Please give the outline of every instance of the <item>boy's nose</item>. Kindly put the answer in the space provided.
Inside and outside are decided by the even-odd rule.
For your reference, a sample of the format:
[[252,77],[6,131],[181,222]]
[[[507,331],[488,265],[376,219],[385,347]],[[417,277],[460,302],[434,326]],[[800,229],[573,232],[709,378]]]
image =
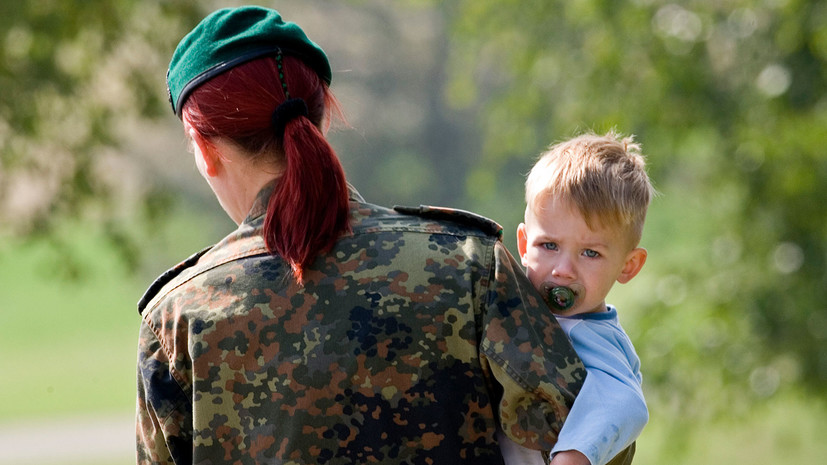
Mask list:
[[562,258],[554,263],[552,270],[552,274],[555,278],[573,280],[575,276],[575,273],[573,265],[570,260]]

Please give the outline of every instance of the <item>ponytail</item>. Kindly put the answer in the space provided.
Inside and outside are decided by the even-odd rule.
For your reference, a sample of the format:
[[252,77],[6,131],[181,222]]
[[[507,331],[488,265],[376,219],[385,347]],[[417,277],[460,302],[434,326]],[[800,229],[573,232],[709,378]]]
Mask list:
[[[290,56],[277,60],[271,57],[251,60],[215,77],[195,89],[184,104],[183,111],[194,128],[205,137],[220,137],[232,140],[252,156],[263,154],[276,154],[283,169],[268,203],[263,229],[264,241],[269,252],[282,257],[290,266],[297,280],[303,283],[304,271],[319,254],[329,251],[340,236],[350,230],[349,219],[348,190],[342,165],[320,129],[322,123],[329,124],[332,116],[342,116],[338,104],[326,85],[317,74],[298,59]],[[303,103],[297,114],[294,99]]]
[[285,160],[285,168],[269,201],[264,227],[265,244],[270,252],[281,256],[289,263],[297,280],[303,282],[303,269],[311,263],[318,254],[328,251],[342,233],[349,230],[348,190],[343,169],[335,153],[318,128],[305,117],[300,116],[285,123],[282,144]]

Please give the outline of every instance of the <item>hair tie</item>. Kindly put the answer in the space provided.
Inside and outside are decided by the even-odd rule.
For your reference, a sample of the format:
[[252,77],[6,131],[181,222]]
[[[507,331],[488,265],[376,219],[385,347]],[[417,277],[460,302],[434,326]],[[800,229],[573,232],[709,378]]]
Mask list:
[[293,98],[295,99],[284,100],[273,112],[271,118],[271,124],[275,132],[279,137],[283,137],[284,130],[288,122],[298,117],[302,116],[306,117],[309,115],[307,106],[304,100],[300,98]]

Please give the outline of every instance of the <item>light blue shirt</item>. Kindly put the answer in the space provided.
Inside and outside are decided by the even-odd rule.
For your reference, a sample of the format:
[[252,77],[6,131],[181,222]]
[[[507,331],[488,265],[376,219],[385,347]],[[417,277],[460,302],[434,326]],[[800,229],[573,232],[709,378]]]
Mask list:
[[557,316],[557,320],[570,339],[574,348],[586,367],[587,377],[564,424],[552,453],[568,450],[578,450],[590,459],[591,465],[603,465],[628,446],[639,436],[649,417],[641,386],[640,361],[629,338],[619,323],[616,309],[610,305],[607,312],[581,314],[568,317]]

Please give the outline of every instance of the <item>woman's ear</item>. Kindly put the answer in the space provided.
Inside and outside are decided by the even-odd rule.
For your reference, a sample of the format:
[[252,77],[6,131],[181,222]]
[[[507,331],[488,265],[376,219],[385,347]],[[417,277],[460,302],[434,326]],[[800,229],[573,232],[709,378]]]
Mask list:
[[646,249],[638,247],[629,252],[619,277],[616,279],[619,283],[624,284],[628,282],[636,276],[642,268],[646,261],[648,254]]
[[526,227],[525,223],[520,223],[517,229],[517,242],[518,252],[523,266],[527,266],[527,236]]
[[185,121],[185,128],[193,146],[194,157],[199,170],[204,177],[214,177],[218,175],[221,164],[221,158],[215,146],[206,138],[193,128]]

